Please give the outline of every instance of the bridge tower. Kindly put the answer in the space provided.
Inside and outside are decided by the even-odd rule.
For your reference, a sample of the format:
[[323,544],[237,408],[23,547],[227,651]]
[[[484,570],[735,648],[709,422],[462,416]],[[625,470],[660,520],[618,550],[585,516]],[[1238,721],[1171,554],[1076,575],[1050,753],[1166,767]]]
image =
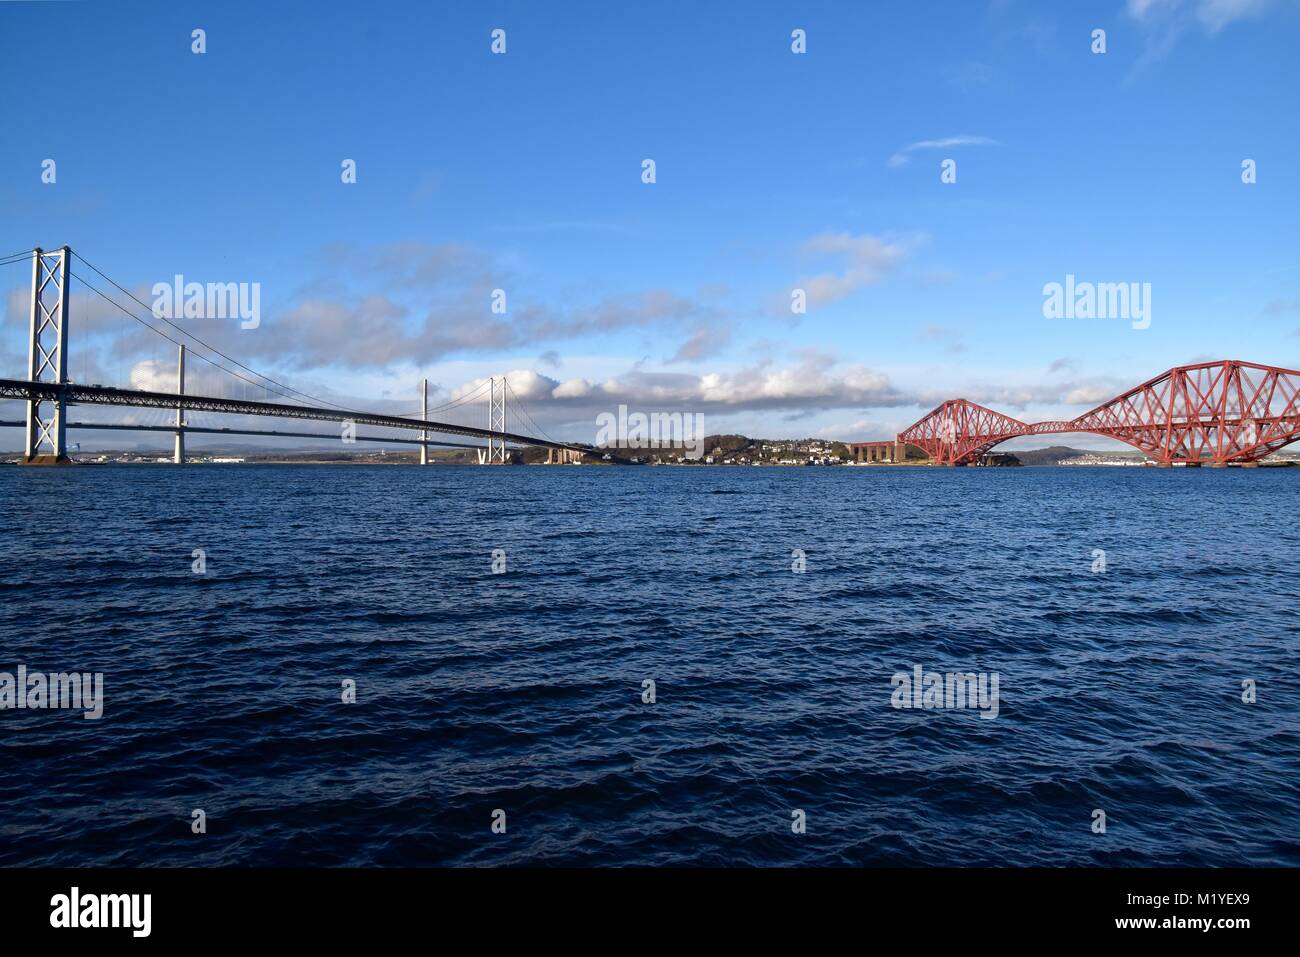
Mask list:
[[[420,436],[421,440],[419,464],[423,466],[428,464],[428,448],[427,444],[428,434],[427,430],[421,430]],[[421,417],[423,421],[428,421],[427,382],[427,378],[423,378],[421,388],[422,412]]]
[[[67,353],[70,270],[70,247],[64,246],[56,252],[46,252],[38,247],[33,250],[32,295],[30,318],[29,381],[62,384],[67,383]],[[65,398],[61,393],[54,397],[29,398],[26,426],[25,464],[70,464],[67,454]]]
[[[176,424],[177,428],[175,432],[174,463],[179,465],[185,463],[184,417],[183,402],[178,400],[176,412]],[[177,396],[183,396],[185,388],[185,364],[186,348],[182,342],[178,347]]]
[[[498,377],[493,376],[490,380],[488,411],[488,431],[503,434],[506,430],[506,380],[504,376]],[[506,464],[505,440],[501,437],[489,436],[487,449],[478,456],[480,464]]]

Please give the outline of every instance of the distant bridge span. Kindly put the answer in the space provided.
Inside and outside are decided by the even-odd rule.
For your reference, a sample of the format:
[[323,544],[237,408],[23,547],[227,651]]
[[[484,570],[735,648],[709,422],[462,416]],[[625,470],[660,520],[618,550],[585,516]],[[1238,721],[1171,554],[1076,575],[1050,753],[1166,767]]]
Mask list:
[[1117,439],[1146,453],[1159,464],[1207,465],[1251,464],[1300,438],[1300,371],[1235,360],[1220,360],[1172,368],[1071,420],[1027,423],[965,399],[947,400],[898,435],[893,443],[856,443],[850,446],[874,460],[900,461],[908,444],[926,453],[933,464],[959,466],[974,463],[1000,443],[1021,436],[1066,433],[1091,433]]
[[[178,394],[63,383],[6,379],[0,379],[0,399],[19,399],[34,403],[92,404],[215,412],[337,422],[350,421],[354,424],[474,437],[586,454],[589,450],[572,443],[562,443],[511,432],[499,431],[431,420],[283,403],[221,398],[190,394]],[[83,428],[113,428],[97,423],[84,423]],[[428,445],[446,445],[454,447],[476,447],[429,441]],[[146,427],[158,431],[175,431],[175,427]],[[200,430],[185,426],[184,430],[219,432],[232,430]],[[243,430],[241,434],[265,434],[255,430]],[[122,428],[147,428],[140,426],[118,426]],[[396,441],[381,438],[377,441]]]

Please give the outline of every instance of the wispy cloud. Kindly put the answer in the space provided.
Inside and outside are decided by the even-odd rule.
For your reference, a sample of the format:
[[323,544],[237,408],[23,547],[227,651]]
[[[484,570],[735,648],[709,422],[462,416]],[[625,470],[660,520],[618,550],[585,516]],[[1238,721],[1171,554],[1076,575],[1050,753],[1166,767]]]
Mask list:
[[678,348],[675,353],[667,362],[671,363],[695,361],[718,354],[731,342],[732,330],[729,324],[722,323],[700,322],[689,336]]
[[521,222],[498,224],[491,227],[495,231],[515,233],[588,232],[613,232],[620,233],[629,231],[619,223],[595,220],[548,220],[528,223]]
[[1130,82],[1140,73],[1169,54],[1185,33],[1199,25],[1206,35],[1213,36],[1233,22],[1259,16],[1276,6],[1276,0],[1127,0],[1125,9],[1128,16],[1143,26],[1147,33],[1145,47],[1126,78]]
[[894,272],[913,246],[924,239],[894,240],[867,234],[856,235],[846,232],[827,232],[803,243],[802,251],[805,256],[836,261],[835,268],[800,278],[798,285],[807,292],[808,307],[826,304],[840,300],[859,290],[879,282]]
[[922,150],[947,149],[957,147],[993,145],[998,145],[998,141],[989,137],[963,134],[944,138],[925,140],[914,142],[896,151],[889,159],[889,165],[896,168],[906,165],[909,161],[911,153]]
[[1300,313],[1300,297],[1296,297],[1291,299],[1281,299],[1271,301],[1265,305],[1264,312],[1271,316],[1276,316],[1294,313]]
[[945,352],[952,354],[963,352],[966,348],[960,332],[951,328],[934,324],[923,327],[917,335],[920,339],[942,343]]
[[1193,0],[1189,3],[1185,0],[1127,0],[1127,13],[1134,19],[1144,23],[1148,23],[1188,12],[1210,33],[1215,33],[1234,21],[1260,15],[1274,5],[1275,0]]

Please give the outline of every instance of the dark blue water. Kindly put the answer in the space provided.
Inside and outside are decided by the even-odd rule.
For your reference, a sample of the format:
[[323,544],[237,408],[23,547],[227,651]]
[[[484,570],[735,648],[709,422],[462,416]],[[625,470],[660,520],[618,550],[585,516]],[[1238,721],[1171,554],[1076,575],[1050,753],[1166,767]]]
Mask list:
[[[84,865],[769,864],[966,865],[1300,865],[1300,622],[1297,618],[1300,470],[1004,469],[683,469],[160,466],[0,470],[0,671],[103,671],[106,704],[99,722],[70,711],[0,710],[0,864]],[[893,709],[892,674],[924,669],[999,673],[1000,711]],[[357,681],[357,704],[340,702],[343,678]],[[194,808],[207,812],[207,834],[190,833]],[[207,551],[207,574],[191,572],[193,549]],[[791,573],[792,549],[806,551],[807,573]],[[491,573],[494,548],[506,549],[506,574]],[[792,810],[806,812],[807,834],[791,833]],[[1257,703],[1241,702],[1243,679],[1257,682]],[[493,810],[506,811],[506,834],[491,833]],[[657,682],[657,702],[642,703],[643,679]],[[1106,811],[1107,833],[1092,833],[1094,808]],[[1106,550],[1106,572],[1091,572],[1096,548]]]

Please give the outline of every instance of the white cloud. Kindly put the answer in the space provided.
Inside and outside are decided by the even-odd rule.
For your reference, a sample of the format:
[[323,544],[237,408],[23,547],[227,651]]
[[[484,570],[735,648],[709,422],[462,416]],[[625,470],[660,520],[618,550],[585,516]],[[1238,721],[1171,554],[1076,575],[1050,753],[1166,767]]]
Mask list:
[[[943,400],[961,396],[1009,413],[1029,406],[1096,405],[1120,393],[1123,384],[1104,377],[1058,382],[982,382],[915,389],[897,387],[886,373],[858,364],[841,363],[831,354],[810,351],[782,366],[768,359],[734,369],[708,371],[701,374],[632,370],[602,379],[576,377],[561,381],[529,369],[516,369],[506,374],[514,394],[536,414],[552,420],[575,419],[624,403],[641,409],[702,411],[718,414],[769,411],[792,413],[841,409],[931,407]],[[474,377],[451,391],[452,398],[462,398],[486,387],[487,377]]]
[[590,395],[594,387],[589,380],[578,378],[559,383],[552,392],[552,398],[558,400],[581,399]]
[[1232,21],[1258,15],[1271,5],[1272,0],[1201,0],[1197,10],[1197,17],[1210,32],[1216,32]]
[[909,161],[909,154],[918,150],[945,149],[964,146],[997,145],[997,141],[989,137],[970,135],[959,135],[944,138],[918,141],[901,148],[889,158],[889,165],[893,167],[901,167]]
[[1273,4],[1273,0],[1195,0],[1189,9],[1184,0],[1128,0],[1126,11],[1132,18],[1145,23],[1169,17],[1190,9],[1208,32],[1215,33],[1231,22],[1262,14]]
[[1128,0],[1127,11],[1130,16],[1140,21],[1145,20],[1154,14],[1170,11],[1178,8],[1184,0]]
[[877,283],[893,272],[908,253],[910,244],[902,241],[889,241],[880,237],[865,234],[856,236],[846,232],[821,234],[803,244],[803,253],[815,257],[828,257],[841,260],[841,268],[804,277],[799,280],[799,287],[806,291],[809,306],[835,302],[858,290]]
[[1072,389],[1066,393],[1063,400],[1066,404],[1075,405],[1098,405],[1114,398],[1119,391],[1111,387],[1099,386],[1085,386]]

